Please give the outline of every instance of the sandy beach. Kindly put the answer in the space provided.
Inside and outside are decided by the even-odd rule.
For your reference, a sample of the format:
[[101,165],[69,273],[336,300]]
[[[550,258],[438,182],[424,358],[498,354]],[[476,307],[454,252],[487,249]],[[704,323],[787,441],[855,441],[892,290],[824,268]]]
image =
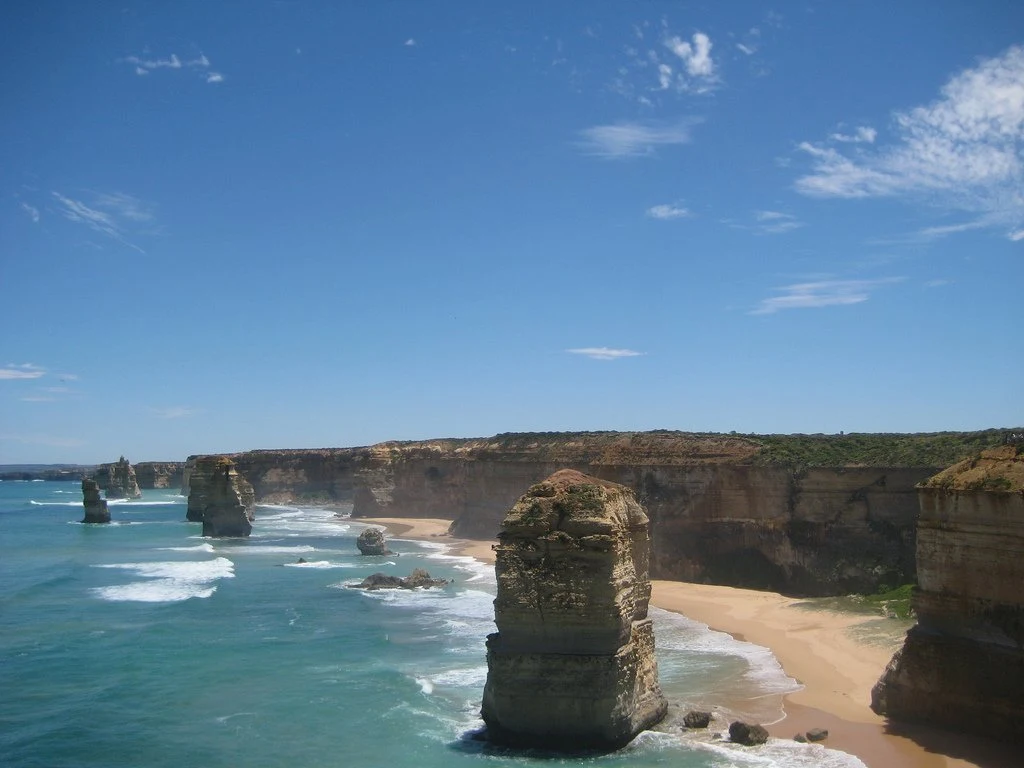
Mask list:
[[[1020,763],[1009,747],[984,740],[917,726],[893,726],[870,710],[870,691],[900,643],[896,637],[889,646],[857,640],[854,629],[877,618],[869,615],[810,608],[805,601],[773,593],[726,587],[657,580],[653,582],[652,603],[752,643],[770,648],[788,675],[800,682],[804,688],[785,697],[785,718],[766,726],[773,737],[788,738],[817,726],[830,730],[825,746],[854,754],[870,768],[1012,768]],[[493,564],[492,542],[460,540],[448,536],[450,521],[438,519],[368,518],[359,521],[384,526],[397,538],[444,541],[457,553]]]

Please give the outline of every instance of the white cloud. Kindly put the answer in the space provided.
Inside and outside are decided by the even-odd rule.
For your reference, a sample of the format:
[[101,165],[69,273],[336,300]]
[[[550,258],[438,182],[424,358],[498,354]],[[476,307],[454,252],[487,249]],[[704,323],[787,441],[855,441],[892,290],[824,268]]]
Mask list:
[[670,66],[662,63],[658,65],[659,77],[659,90],[666,90],[671,87],[673,70]]
[[187,417],[195,414],[199,412],[198,410],[189,406],[173,406],[169,407],[161,407],[151,408],[150,411],[159,418],[164,419],[175,419]]
[[564,350],[568,353],[585,356],[597,360],[613,360],[622,358],[640,356],[644,353],[626,349],[615,349],[604,347],[593,347],[591,348],[578,348]]
[[19,398],[20,401],[27,402],[52,402],[56,400],[56,398],[48,396],[40,395],[34,396],[27,396]]
[[92,193],[91,206],[81,201],[67,197],[53,190],[52,195],[59,202],[61,212],[68,220],[82,224],[141,253],[146,253],[143,249],[126,239],[126,229],[131,225],[153,221],[152,207],[131,196],[120,193],[107,194],[103,193]]
[[40,218],[40,214],[39,210],[35,207],[21,201],[20,206],[30,217],[34,223],[39,222]]
[[691,217],[692,214],[690,210],[675,203],[671,204],[666,204],[656,205],[646,210],[646,217],[662,220],[667,220]]
[[832,140],[844,143],[873,143],[877,137],[877,131],[872,127],[859,126],[853,134],[834,133],[829,136]]
[[749,56],[755,53],[757,49],[753,46],[746,45],[739,42],[736,46],[738,50],[745,54]]
[[953,281],[946,279],[931,279],[933,280],[926,281],[924,285],[927,288],[935,288],[945,286],[953,283]]
[[405,41],[403,45],[407,47],[413,47],[417,45],[416,39],[410,38]]
[[697,31],[692,37],[692,42],[686,41],[678,36],[672,36],[665,39],[663,43],[683,64],[684,71],[677,73],[675,80],[675,89],[681,92],[689,92],[704,93],[712,90],[717,81],[714,62],[711,57],[712,42],[706,34]]
[[1024,229],[1014,231],[1010,232],[1008,236],[1010,240],[1016,242],[1024,240]]
[[973,230],[987,227],[989,224],[983,220],[978,220],[959,224],[928,227],[921,230],[917,233],[920,237],[926,239],[944,236],[950,234]]
[[46,370],[38,366],[31,363],[16,364],[8,363],[6,367],[0,368],[0,380],[26,380],[37,379],[45,375]]
[[795,230],[804,226],[803,222],[799,221],[796,216],[782,212],[767,210],[754,211],[755,224],[752,229],[761,234],[781,234]]
[[939,98],[930,104],[893,113],[897,139],[892,144],[875,148],[852,148],[847,154],[821,144],[801,143],[798,148],[811,158],[812,172],[795,180],[796,189],[807,196],[844,198],[899,197],[944,208],[976,213],[985,226],[1017,230],[1024,221],[1024,96],[1024,46],[1013,46],[998,57],[984,59],[976,66],[954,75],[941,89]]
[[136,74],[142,76],[147,75],[154,71],[162,69],[172,70],[191,71],[199,73],[207,83],[220,83],[224,81],[223,74],[216,72],[204,72],[212,65],[206,54],[200,53],[197,57],[183,61],[172,52],[168,58],[145,58],[137,56],[129,56],[119,60],[133,66]]
[[691,139],[690,131],[693,125],[699,121],[695,119],[684,119],[669,123],[653,123],[623,122],[611,125],[594,126],[580,131],[583,141],[579,143],[588,154],[609,158],[635,157],[655,154],[656,147],[689,143]]
[[77,374],[67,373],[57,373],[53,375],[55,375],[59,380],[64,381],[75,381],[79,379],[79,377]]
[[781,295],[765,299],[749,314],[771,314],[785,309],[815,308],[831,306],[857,304],[868,300],[873,289],[883,285],[901,281],[904,278],[884,278],[873,280],[825,280],[793,284],[776,289]]

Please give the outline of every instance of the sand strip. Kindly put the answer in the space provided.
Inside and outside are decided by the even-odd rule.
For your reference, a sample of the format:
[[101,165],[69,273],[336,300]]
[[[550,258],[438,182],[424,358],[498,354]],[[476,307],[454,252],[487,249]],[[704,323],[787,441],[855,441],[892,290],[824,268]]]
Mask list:
[[[873,618],[866,615],[796,607],[802,601],[773,593],[716,586],[657,580],[653,581],[652,603],[752,643],[770,648],[786,672],[805,687],[785,697],[786,718],[767,728],[774,737],[787,738],[815,727],[827,728],[830,734],[824,746],[854,754],[870,768],[1014,768],[1020,762],[1010,748],[993,742],[916,726],[892,727],[869,709],[870,692],[899,643],[885,647],[857,641],[849,631]],[[394,537],[431,540],[444,539],[456,553],[493,564],[494,554],[491,541],[471,541],[452,538],[447,533],[450,520],[401,518],[366,518],[358,521],[385,526]]]

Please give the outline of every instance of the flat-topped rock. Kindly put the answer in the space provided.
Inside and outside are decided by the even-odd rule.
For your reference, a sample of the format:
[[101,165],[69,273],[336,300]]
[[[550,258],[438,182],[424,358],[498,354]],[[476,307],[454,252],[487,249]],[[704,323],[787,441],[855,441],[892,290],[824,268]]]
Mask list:
[[487,726],[487,737],[496,743],[570,751],[617,749],[663,718],[668,708],[658,684],[652,624],[647,615],[650,592],[648,519],[628,488],[569,470],[561,470],[528,490],[506,514],[495,550],[498,591],[494,609],[498,632],[487,638],[488,675],[483,696],[482,716]]

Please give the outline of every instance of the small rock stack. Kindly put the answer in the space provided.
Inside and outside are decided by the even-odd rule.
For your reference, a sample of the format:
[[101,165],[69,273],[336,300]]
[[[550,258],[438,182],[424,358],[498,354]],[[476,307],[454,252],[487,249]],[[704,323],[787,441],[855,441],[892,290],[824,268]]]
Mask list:
[[248,537],[252,528],[251,522],[254,518],[255,498],[252,486],[238,473],[232,460],[224,456],[213,455],[198,457],[190,482],[187,519],[203,523],[203,536],[224,537]]
[[83,502],[85,513],[82,523],[109,523],[111,519],[107,502],[101,495],[99,485],[94,479],[82,479]]

